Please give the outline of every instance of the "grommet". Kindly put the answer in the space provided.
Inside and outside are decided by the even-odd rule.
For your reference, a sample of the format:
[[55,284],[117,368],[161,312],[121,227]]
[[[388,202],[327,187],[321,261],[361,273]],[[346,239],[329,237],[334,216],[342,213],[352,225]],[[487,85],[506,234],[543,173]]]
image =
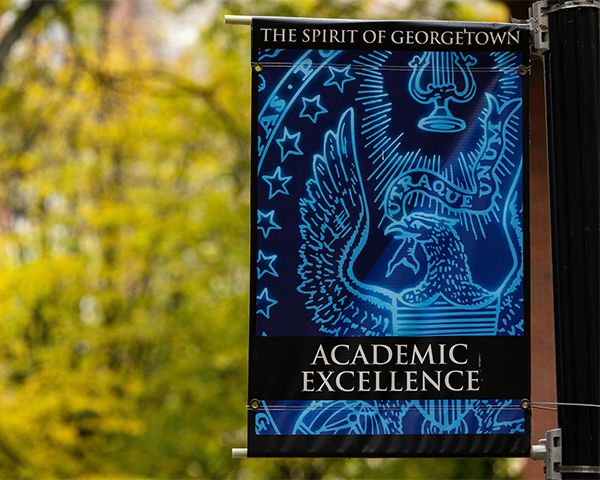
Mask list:
[[527,399],[523,399],[520,403],[520,408],[523,410],[529,410],[531,406],[530,403],[531,402]]
[[258,73],[261,73],[264,69],[263,65],[260,63],[255,63],[253,67],[254,71]]
[[260,401],[257,399],[252,399],[249,403],[249,408],[253,410],[257,410],[260,406]]
[[524,76],[528,75],[529,71],[527,67],[524,65],[522,65],[518,67],[517,72],[520,76]]

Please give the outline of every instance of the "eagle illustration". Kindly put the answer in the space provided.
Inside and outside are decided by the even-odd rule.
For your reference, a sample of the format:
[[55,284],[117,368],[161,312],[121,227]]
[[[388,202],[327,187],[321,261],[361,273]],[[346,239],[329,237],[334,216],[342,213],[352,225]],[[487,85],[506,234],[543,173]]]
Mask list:
[[[519,294],[523,277],[522,255],[522,233],[514,184],[504,202],[496,187],[501,183],[514,182],[520,172],[511,161],[505,139],[512,135],[510,130],[521,104],[520,98],[500,105],[494,96],[486,94],[488,103],[482,123],[484,131],[469,164],[465,164],[462,182],[447,177],[439,167],[415,169],[415,161],[405,167],[388,183],[383,202],[384,233],[400,243],[387,265],[386,278],[401,274],[401,264],[421,276],[418,284],[400,291],[362,281],[355,275],[354,264],[365,248],[370,230],[369,208],[359,166],[354,129],[354,109],[349,107],[341,116],[336,131],[329,130],[324,137],[323,152],[313,157],[312,176],[306,183],[306,196],[299,201],[301,220],[300,230],[302,241],[298,271],[301,281],[297,291],[308,296],[305,306],[314,312],[313,320],[326,335],[343,336],[422,335],[428,334],[447,335],[459,334],[510,335],[518,332],[523,300]],[[474,281],[463,244],[455,226],[471,216],[486,215],[499,210],[513,256],[513,266],[498,290],[490,291]],[[435,182],[453,193],[439,199],[430,187]],[[442,320],[431,327],[424,327],[425,318],[438,315]],[[454,200],[468,193],[471,200]],[[466,317],[457,319],[457,312],[467,312]],[[449,207],[450,199],[458,203]],[[478,317],[471,312],[482,312]],[[499,126],[492,130],[488,125]]]

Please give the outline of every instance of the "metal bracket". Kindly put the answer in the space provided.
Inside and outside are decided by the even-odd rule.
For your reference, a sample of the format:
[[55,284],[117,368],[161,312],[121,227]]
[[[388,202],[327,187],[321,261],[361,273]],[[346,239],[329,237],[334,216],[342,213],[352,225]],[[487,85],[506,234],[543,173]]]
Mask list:
[[567,0],[562,2],[553,4],[549,9],[547,13],[554,13],[552,12],[568,9],[585,7],[600,8],[600,2],[597,0]]
[[547,0],[539,0],[531,5],[529,12],[529,19],[528,23],[530,27],[533,47],[532,50],[534,54],[541,55],[550,49],[549,34],[548,15],[562,10],[576,8],[588,7],[600,9],[600,0],[569,0],[549,6]]
[[548,51],[550,47],[549,42],[549,31],[547,14],[548,4],[547,0],[541,0],[532,4],[529,10],[529,23],[532,37],[533,53],[541,56],[544,52]]
[[248,458],[248,455],[247,448],[232,448],[232,458],[239,459],[244,458]]
[[562,431],[561,429],[554,429],[547,432],[545,440],[546,454],[544,470],[546,475],[546,480],[561,480],[562,478],[561,470],[562,460],[562,439],[561,435]]
[[547,431],[544,439],[539,440],[539,444],[531,447],[530,457],[534,460],[544,460],[544,471],[546,476],[546,480],[562,480],[562,473],[600,473],[600,466],[573,466],[569,465],[565,466],[562,465],[562,430],[560,428]]

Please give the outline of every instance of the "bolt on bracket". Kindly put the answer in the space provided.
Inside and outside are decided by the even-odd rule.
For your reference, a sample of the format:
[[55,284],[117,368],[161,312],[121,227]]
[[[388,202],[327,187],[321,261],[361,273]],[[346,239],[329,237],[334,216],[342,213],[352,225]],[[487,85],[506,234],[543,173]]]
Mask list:
[[547,0],[540,0],[533,3],[529,9],[529,18],[528,23],[530,28],[532,40],[532,53],[542,56],[541,55],[550,49],[549,32],[548,16],[553,13],[567,9],[588,7],[600,9],[600,0],[567,0],[560,3],[553,4],[549,6]]
[[547,14],[548,4],[547,0],[541,0],[532,4],[529,10],[529,23],[531,32],[533,48],[532,49],[534,54],[541,55],[550,49],[548,19]]

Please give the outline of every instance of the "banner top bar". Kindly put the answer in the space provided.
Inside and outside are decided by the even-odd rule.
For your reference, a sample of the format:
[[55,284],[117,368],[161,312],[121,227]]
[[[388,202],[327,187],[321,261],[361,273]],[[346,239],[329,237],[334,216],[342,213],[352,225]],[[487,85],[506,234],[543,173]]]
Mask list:
[[224,18],[224,24],[235,25],[252,25],[252,16],[230,15],[225,15]]

